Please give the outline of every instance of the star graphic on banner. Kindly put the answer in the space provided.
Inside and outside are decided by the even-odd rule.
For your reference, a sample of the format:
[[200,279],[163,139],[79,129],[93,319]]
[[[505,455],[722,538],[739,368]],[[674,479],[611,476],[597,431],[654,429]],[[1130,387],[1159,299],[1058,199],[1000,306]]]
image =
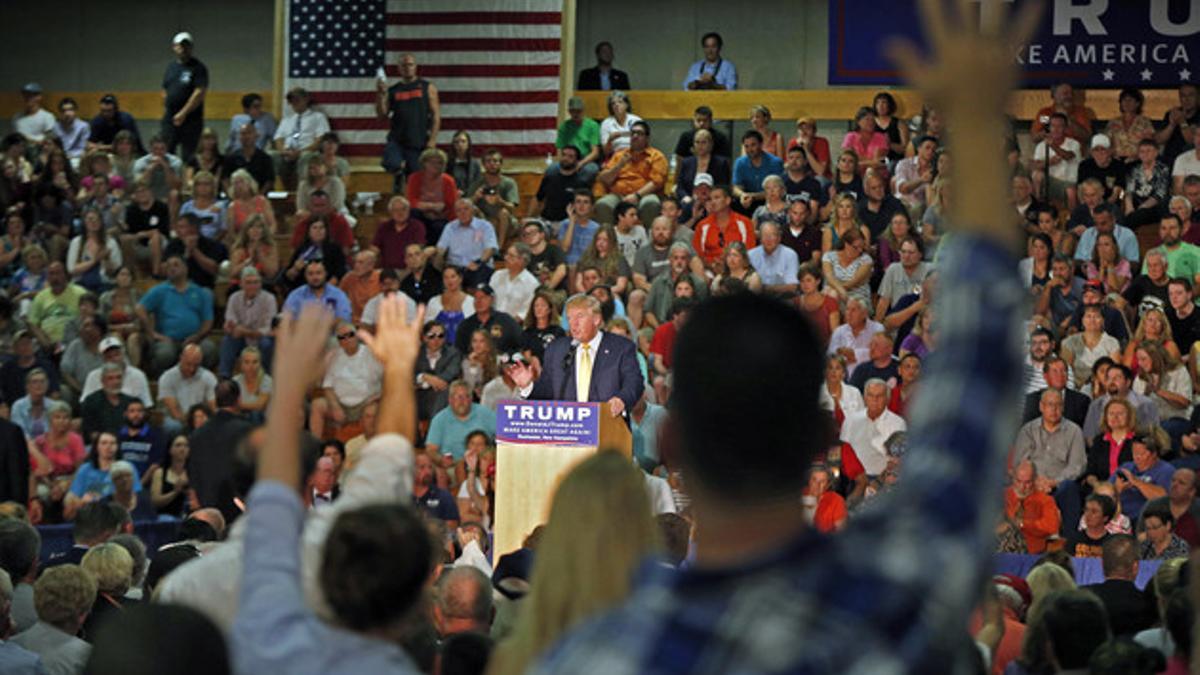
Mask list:
[[1115,75],[1114,71],[1111,69],[1106,69],[1101,73],[1105,81],[1112,81]]
[[1153,75],[1152,71],[1147,68],[1142,70],[1140,74],[1143,81],[1150,81]]
[[1190,81],[1191,72],[1186,68],[1179,71],[1179,79],[1182,81]]

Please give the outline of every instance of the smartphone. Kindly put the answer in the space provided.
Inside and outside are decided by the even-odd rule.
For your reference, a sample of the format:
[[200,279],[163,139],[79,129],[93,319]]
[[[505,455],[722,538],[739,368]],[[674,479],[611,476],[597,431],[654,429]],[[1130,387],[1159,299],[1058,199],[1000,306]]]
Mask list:
[[387,79],[387,75],[384,66],[380,65],[377,70],[376,75],[377,80],[381,82],[386,83]]

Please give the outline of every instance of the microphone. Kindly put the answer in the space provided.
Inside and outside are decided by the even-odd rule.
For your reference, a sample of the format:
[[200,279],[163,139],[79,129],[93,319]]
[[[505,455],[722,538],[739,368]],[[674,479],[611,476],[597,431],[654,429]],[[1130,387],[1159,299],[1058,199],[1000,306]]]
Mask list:
[[567,388],[574,366],[575,352],[579,345],[578,340],[572,338],[568,349],[564,355],[562,364],[563,368],[563,377],[560,391],[559,400],[567,400]]

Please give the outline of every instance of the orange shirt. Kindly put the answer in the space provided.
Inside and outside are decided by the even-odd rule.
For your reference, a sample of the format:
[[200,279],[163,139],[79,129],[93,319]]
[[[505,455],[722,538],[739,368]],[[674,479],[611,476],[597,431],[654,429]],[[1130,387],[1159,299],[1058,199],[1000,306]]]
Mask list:
[[709,215],[697,223],[693,237],[693,248],[708,265],[721,258],[726,246],[731,242],[736,241],[743,242],[748,250],[757,246],[753,223],[748,218],[731,210],[728,214],[728,220],[723,230],[718,224],[716,214]]
[[[636,192],[650,181],[656,186],[654,192],[659,193],[663,191],[668,173],[668,165],[665,156],[656,148],[648,147],[640,156],[632,153],[632,161],[620,170],[611,188],[607,188],[601,180],[595,182],[595,193],[598,197],[610,193],[622,196]],[[627,149],[616,152],[605,165],[606,170],[615,166],[627,155],[631,155],[632,151]]]
[[374,270],[365,278],[351,272],[344,275],[338,287],[347,295],[351,303],[353,320],[356,324],[360,319],[367,302],[381,291],[380,276],[380,270]]
[[1013,489],[1009,488],[1005,492],[1005,513],[1010,519],[1023,521],[1021,530],[1025,537],[1029,554],[1043,553],[1046,548],[1046,541],[1049,536],[1058,533],[1061,521],[1060,513],[1054,499],[1048,495],[1040,492],[1034,492],[1023,500],[1024,512],[1020,520],[1015,516],[1022,503]]
[[[1068,117],[1071,121],[1085,129],[1091,130],[1095,114],[1087,106],[1077,105],[1072,107]],[[1048,130],[1050,116],[1057,111],[1055,106],[1051,105],[1040,109],[1032,121],[1031,133],[1038,133]],[[1082,135],[1077,132],[1072,125],[1068,123],[1067,135],[1078,140],[1085,149],[1090,146],[1091,135]]]
[[824,533],[833,532],[847,518],[847,510],[844,499],[837,493],[830,491],[825,491],[818,501],[814,516],[814,525],[817,530]]

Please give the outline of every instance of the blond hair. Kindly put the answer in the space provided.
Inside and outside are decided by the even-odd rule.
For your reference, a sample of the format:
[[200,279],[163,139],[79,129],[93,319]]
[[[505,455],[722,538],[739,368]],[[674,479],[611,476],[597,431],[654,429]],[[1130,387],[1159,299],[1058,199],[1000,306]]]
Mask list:
[[541,653],[575,625],[623,601],[630,593],[633,574],[640,560],[658,549],[656,528],[641,472],[624,456],[615,452],[601,452],[585,460],[565,477],[554,497],[549,520],[537,549],[529,593],[510,639],[498,647],[488,672],[494,675],[525,672]]
[[133,573],[133,559],[125,548],[117,544],[105,543],[88,549],[81,562],[82,568],[95,576],[98,591],[119,595],[123,595],[131,585]]

